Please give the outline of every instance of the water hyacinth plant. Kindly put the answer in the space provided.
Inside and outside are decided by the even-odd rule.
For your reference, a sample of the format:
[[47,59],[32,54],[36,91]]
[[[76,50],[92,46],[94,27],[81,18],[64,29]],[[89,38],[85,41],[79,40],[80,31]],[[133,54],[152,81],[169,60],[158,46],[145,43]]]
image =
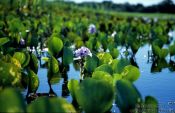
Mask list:
[[74,60],[78,60],[80,67],[80,76],[82,80],[84,76],[84,58],[87,56],[91,56],[92,58],[92,54],[90,50],[86,47],[82,46],[82,47],[76,50],[75,49],[74,56],[75,56]]
[[96,26],[94,24],[90,24],[88,28],[88,32],[91,34],[95,34],[96,32]]

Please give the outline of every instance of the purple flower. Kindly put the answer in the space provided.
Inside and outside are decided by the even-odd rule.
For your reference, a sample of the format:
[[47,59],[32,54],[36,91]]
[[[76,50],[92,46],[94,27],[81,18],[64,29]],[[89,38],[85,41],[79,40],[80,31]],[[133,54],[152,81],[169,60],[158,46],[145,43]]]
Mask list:
[[20,45],[25,45],[25,41],[22,37],[20,40]]
[[85,57],[89,55],[89,56],[93,56],[92,55],[91,51],[87,48],[86,47],[82,47],[78,49],[74,52],[75,57],[80,58]]
[[94,24],[90,24],[88,28],[88,32],[91,34],[94,34],[96,31],[96,26]]

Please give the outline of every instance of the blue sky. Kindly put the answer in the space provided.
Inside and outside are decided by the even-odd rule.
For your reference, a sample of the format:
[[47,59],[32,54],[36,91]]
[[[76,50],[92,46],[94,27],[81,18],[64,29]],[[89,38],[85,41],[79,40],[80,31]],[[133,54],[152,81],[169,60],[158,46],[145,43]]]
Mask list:
[[[160,2],[164,0],[110,0],[116,3],[124,3],[128,2],[132,4],[142,3],[142,4],[146,6],[159,3]],[[88,1],[92,1],[101,2],[104,0],[66,0],[69,1],[74,1],[78,3],[85,1],[87,2]],[[175,0],[172,1],[175,3]]]

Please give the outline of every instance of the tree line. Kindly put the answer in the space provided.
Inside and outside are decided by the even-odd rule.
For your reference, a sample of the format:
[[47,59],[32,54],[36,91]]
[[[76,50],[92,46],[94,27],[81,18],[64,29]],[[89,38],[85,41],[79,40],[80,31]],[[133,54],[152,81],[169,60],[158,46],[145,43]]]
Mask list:
[[128,3],[122,4],[116,4],[111,1],[107,0],[109,1],[104,1],[100,3],[94,2],[85,2],[77,4],[76,4],[73,2],[68,2],[70,5],[70,3],[76,5],[80,6],[81,7],[86,7],[90,8],[88,7],[95,9],[102,9],[116,11],[134,12],[153,13],[169,13],[174,14],[175,12],[175,5],[172,0],[164,0],[161,2],[155,5],[147,6],[143,6],[145,5],[139,4],[133,5]]

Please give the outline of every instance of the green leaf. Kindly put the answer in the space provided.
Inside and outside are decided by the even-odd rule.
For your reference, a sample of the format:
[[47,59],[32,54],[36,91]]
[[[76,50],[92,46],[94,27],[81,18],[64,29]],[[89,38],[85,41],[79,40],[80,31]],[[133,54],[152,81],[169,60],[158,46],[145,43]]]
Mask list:
[[55,56],[56,55],[61,51],[63,47],[63,43],[61,39],[57,37],[53,37],[49,39],[48,42],[48,48],[50,53],[51,51],[51,54]]
[[158,113],[158,102],[155,98],[150,96],[146,96],[145,98],[145,102],[144,109],[146,113]]
[[10,41],[8,38],[4,37],[5,38],[0,38],[0,46],[4,45],[5,44]]
[[168,54],[169,53],[168,49],[163,49],[165,48],[161,49],[159,53],[159,57],[160,59],[164,59]]
[[21,79],[21,72],[20,68],[11,63],[7,63],[0,60],[0,82],[1,86],[19,86]]
[[68,65],[73,62],[73,52],[70,48],[66,47],[64,47],[63,50],[63,63],[64,65]]
[[30,54],[30,58],[31,58],[29,63],[31,71],[32,69],[37,75],[38,69],[38,60],[36,56],[32,53]]
[[121,73],[123,71],[124,67],[130,64],[129,60],[127,59],[121,58],[123,59],[121,59],[118,61],[114,61],[113,66],[114,73]]
[[104,64],[100,66],[95,69],[95,71],[103,71],[108,73],[112,75],[113,73],[112,67],[108,64]]
[[112,62],[111,66],[113,70],[114,73],[116,73],[116,71],[118,64],[119,60],[116,59],[115,58]]
[[129,80],[130,82],[134,82],[135,81],[139,78],[140,74],[140,72],[138,68],[134,66],[130,65],[129,65],[127,66],[126,66],[121,74],[122,74],[123,78]]
[[114,49],[110,50],[110,54],[112,55],[113,59],[117,58],[119,55],[119,50],[116,48],[112,48]]
[[111,85],[115,85],[113,83],[113,79],[111,75],[109,73],[102,71],[95,71],[94,73],[93,71],[92,78],[98,80],[103,80],[108,81],[106,82],[113,84]]
[[51,56],[50,60],[49,58],[48,67],[48,79],[51,84],[54,84],[59,82],[60,78],[59,68],[59,64],[57,60],[54,56]]
[[39,86],[39,79],[37,75],[31,70],[29,70],[28,73],[29,78],[28,89],[29,93],[36,93],[37,90]]
[[109,110],[112,106],[113,101],[114,97],[114,89],[112,85],[104,80],[98,80],[90,78],[88,78],[84,80],[79,84],[79,87],[76,92],[76,99],[78,103],[83,109],[87,113],[103,113]]
[[75,99],[75,95],[76,91],[79,86],[78,80],[71,79],[68,83],[68,88],[70,92],[73,99]]
[[23,97],[20,92],[16,90],[11,88],[6,88],[8,89],[4,89],[1,93],[0,91],[0,112],[3,113],[3,112],[6,113],[4,112],[17,113],[26,112],[26,107],[25,102],[23,98]]
[[171,56],[175,55],[175,44],[170,46],[169,47],[170,56]]
[[53,56],[52,55],[49,61],[49,72],[54,74],[55,72],[56,74],[59,70],[59,65],[57,59]]
[[26,55],[22,52],[15,52],[13,56],[13,58],[17,59],[20,63],[22,65],[23,65],[26,59]]
[[30,54],[27,52],[24,53],[26,58],[25,59],[24,63],[22,65],[23,68],[27,66],[28,66],[28,65],[30,61]]
[[55,98],[39,97],[41,98],[37,98],[35,101],[28,105],[27,110],[27,112],[35,113],[39,112],[40,113],[65,113],[72,112],[76,113],[76,112],[73,106],[66,101],[65,99],[61,98]]
[[112,75],[113,77],[114,84],[115,86],[117,81],[122,79],[122,75],[117,73],[116,73]]
[[93,55],[92,57],[88,56],[86,57],[85,64],[84,66],[86,70],[90,73],[92,73],[96,68],[98,66],[99,60],[97,57],[98,56]]
[[116,103],[122,113],[128,113],[132,111],[130,110],[134,110],[136,106],[140,101],[141,103],[141,96],[137,89],[136,88],[130,81],[123,79],[118,81],[117,80],[116,87],[116,93],[117,91],[116,98]]
[[99,58],[100,62],[99,61],[100,65],[105,64],[111,64],[113,60],[112,56],[108,53],[98,53],[97,56]]

